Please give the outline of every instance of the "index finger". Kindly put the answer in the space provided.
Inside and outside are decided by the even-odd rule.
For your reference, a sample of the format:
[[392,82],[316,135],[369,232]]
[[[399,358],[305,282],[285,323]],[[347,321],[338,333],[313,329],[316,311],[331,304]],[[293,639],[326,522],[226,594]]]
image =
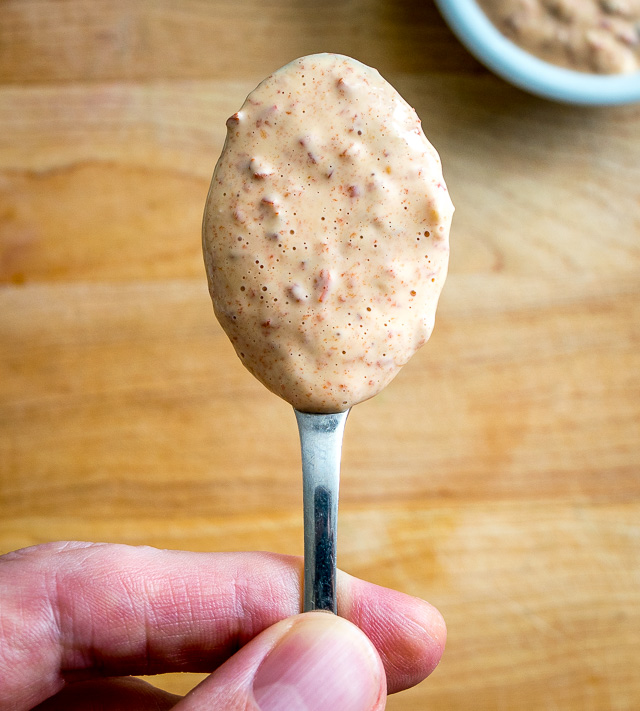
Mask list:
[[[10,702],[13,709],[28,709],[57,692],[67,683],[91,677],[152,674],[174,671],[210,672],[261,631],[280,620],[300,612],[302,563],[300,558],[264,553],[194,553],[77,542],[48,544],[0,556],[0,709]],[[341,614],[361,628],[375,644],[385,664],[390,692],[407,688],[428,675],[440,660],[446,635],[441,615],[426,602],[343,575],[339,579],[338,601]]]

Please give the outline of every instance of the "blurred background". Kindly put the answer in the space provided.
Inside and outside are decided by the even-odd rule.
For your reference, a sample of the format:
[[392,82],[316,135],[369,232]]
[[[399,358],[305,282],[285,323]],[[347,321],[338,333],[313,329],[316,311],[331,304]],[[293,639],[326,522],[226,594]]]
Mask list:
[[[430,680],[389,700],[392,711],[530,709],[594,711],[640,709],[640,157],[640,106],[589,109],[555,104],[523,93],[490,74],[461,47],[429,0],[311,2],[300,0],[138,0],[0,0],[0,552],[56,539],[101,540],[181,549],[302,551],[301,478],[296,424],[291,407],[268,392],[243,369],[212,314],[201,257],[200,224],[208,184],[225,136],[225,121],[263,77],[291,59],[317,51],[343,52],[377,68],[419,112],[426,134],[440,153],[455,205],[450,273],[432,339],[381,395],[354,408],[345,430],[338,566],[357,576],[428,599],[444,613],[450,632],[445,656]],[[154,682],[176,692],[187,692],[202,676],[168,675]]]

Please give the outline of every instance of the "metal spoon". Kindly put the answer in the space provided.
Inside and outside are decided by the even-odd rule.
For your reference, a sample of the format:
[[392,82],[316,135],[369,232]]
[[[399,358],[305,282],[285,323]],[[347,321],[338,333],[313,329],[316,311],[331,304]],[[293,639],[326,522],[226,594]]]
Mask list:
[[304,413],[294,409],[298,424],[301,446],[303,482],[304,536],[304,611],[327,610],[337,614],[336,583],[336,560],[337,526],[341,451],[344,428],[349,411],[333,414],[322,414]]

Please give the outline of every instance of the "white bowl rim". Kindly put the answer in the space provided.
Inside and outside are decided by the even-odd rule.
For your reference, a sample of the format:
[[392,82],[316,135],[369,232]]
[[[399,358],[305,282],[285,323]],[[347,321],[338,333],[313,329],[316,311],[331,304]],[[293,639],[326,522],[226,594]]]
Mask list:
[[631,74],[597,75],[580,72],[556,66],[534,56],[519,47],[501,33],[486,16],[475,0],[434,0],[453,31],[474,56],[495,73],[514,84],[532,93],[562,102],[589,105],[613,105],[640,101],[640,71]]

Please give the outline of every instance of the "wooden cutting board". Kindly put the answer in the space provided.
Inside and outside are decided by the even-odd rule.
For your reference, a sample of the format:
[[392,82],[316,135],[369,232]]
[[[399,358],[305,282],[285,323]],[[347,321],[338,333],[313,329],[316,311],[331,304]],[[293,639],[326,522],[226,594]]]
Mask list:
[[[448,622],[449,640],[442,664],[428,681],[389,700],[388,709],[604,711],[640,709],[640,211],[640,107],[589,109],[557,105],[524,94],[486,72],[459,46],[430,2],[342,2],[324,16],[315,5],[293,2],[115,2],[4,0],[0,9],[0,552],[55,539],[101,540],[200,550],[259,550],[302,553],[299,457],[293,412],[244,371],[214,319],[206,290],[199,240],[201,213],[212,170],[224,139],[224,122],[262,76],[296,56],[324,50],[342,52],[376,66],[418,110],[428,136],[440,152],[455,205],[451,268],[433,338],[381,395],[355,408],[348,422],[344,453],[338,564],[352,574],[426,598],[439,607]],[[199,676],[158,678],[163,687],[184,693]]]

